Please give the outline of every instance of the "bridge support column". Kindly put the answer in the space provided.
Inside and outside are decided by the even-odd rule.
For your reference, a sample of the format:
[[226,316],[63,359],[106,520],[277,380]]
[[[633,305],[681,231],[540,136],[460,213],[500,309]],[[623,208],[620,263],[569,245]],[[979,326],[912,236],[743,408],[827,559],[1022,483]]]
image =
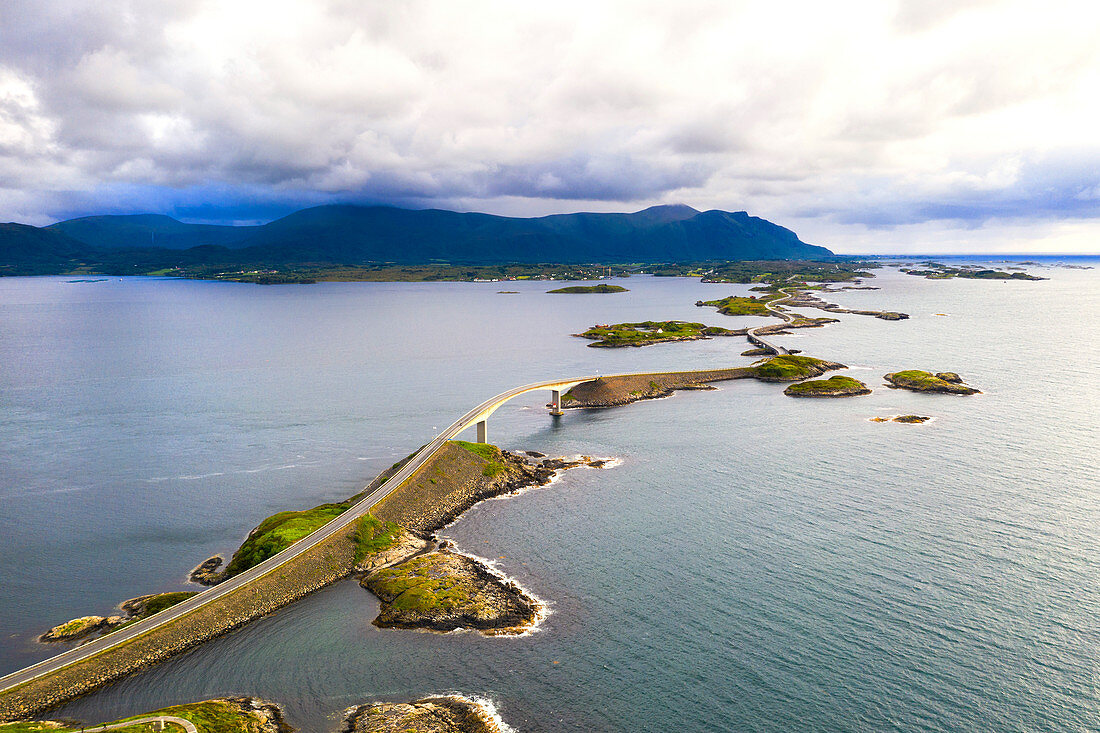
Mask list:
[[563,413],[561,407],[561,390],[551,390],[552,394],[551,407],[550,415],[554,416],[561,416]]
[[476,442],[481,443],[487,443],[487,419],[478,422],[476,428],[477,435]]

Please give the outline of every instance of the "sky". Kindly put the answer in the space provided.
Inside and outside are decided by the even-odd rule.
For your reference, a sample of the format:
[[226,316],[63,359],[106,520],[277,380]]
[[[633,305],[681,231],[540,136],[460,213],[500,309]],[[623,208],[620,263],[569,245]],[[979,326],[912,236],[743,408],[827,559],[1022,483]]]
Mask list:
[[4,0],[0,5],[0,220],[43,225],[79,215],[160,212],[193,222],[256,223],[324,203],[374,203],[528,216],[577,211],[631,211],[662,203],[685,203],[699,209],[745,210],[794,229],[803,240],[845,253],[1100,253],[1100,3],[1057,0],[694,1],[661,2],[422,0]]

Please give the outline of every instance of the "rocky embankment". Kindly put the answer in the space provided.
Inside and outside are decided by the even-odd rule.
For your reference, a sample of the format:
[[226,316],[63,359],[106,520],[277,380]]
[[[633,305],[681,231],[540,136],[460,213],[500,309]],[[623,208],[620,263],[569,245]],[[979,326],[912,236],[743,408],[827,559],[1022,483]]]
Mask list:
[[494,635],[520,634],[531,628],[541,613],[538,601],[529,596],[516,584],[500,577],[474,558],[446,549],[439,549],[372,572],[360,581],[361,585],[376,595],[381,601],[380,613],[373,623],[381,628],[420,629],[447,632],[462,628],[474,629]]
[[793,397],[824,398],[834,398],[867,395],[873,392],[865,384],[853,378],[840,375],[834,375],[828,379],[822,380],[812,380],[793,384],[784,390],[784,394]]
[[493,713],[486,705],[455,695],[422,698],[411,703],[376,703],[352,708],[346,711],[341,733],[503,733]]
[[981,393],[977,389],[964,384],[960,376],[953,372],[946,372],[932,373],[920,370],[907,370],[884,375],[884,379],[894,388],[900,388],[918,392],[969,395]]
[[577,385],[563,396],[562,408],[599,408],[626,405],[640,400],[666,397],[678,390],[704,390],[715,389],[710,383],[719,381],[752,378],[768,382],[791,382],[818,377],[828,371],[847,368],[842,364],[805,356],[788,354],[769,358],[748,367],[699,371],[658,373],[604,377]]

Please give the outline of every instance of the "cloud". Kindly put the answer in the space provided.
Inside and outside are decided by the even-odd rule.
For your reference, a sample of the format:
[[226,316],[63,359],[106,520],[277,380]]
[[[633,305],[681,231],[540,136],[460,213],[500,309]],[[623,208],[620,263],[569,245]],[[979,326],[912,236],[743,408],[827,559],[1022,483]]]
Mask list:
[[101,211],[153,210],[208,219],[264,218],[314,203],[341,201],[460,207],[514,214],[538,214],[572,209],[619,210],[681,200],[701,208],[744,209],[780,221],[816,222],[810,229],[844,238],[854,225],[878,230],[938,222],[976,227],[992,220],[1081,221],[1100,216],[1094,119],[1100,118],[1100,8],[1067,0],[955,2],[853,0],[838,3],[638,2],[519,4],[500,1],[383,3],[346,0],[164,0],[153,4],[130,0],[8,0],[0,10],[0,217],[36,222]]

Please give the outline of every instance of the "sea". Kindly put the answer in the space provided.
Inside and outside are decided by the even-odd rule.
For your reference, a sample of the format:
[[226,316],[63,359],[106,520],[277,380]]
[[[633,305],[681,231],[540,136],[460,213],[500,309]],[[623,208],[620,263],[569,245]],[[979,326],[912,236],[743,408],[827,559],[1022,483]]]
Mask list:
[[[905,311],[908,321],[839,314],[837,323],[776,338],[782,345],[840,363],[874,390],[870,396],[822,401],[784,397],[782,385],[743,380],[618,408],[547,414],[548,393],[528,393],[506,404],[489,420],[489,441],[509,450],[616,458],[614,468],[571,470],[547,487],[479,504],[443,532],[461,549],[486,559],[549,605],[551,613],[534,633],[512,638],[377,629],[377,599],[348,579],[246,626],[50,713],[51,717],[96,723],[184,702],[247,694],[278,702],[299,731],[332,732],[349,706],[453,692],[489,701],[513,731],[1094,731],[1100,722],[1100,260],[1047,258],[1021,266],[1045,281],[927,280],[884,266],[866,286],[825,296],[845,308]],[[228,555],[264,516],[346,498],[482,400],[517,385],[561,376],[748,365],[740,337],[621,349],[597,349],[573,335],[599,323],[679,319],[732,328],[767,323],[764,318],[723,316],[695,302],[749,292],[749,286],[635,275],[614,281],[630,291],[611,295],[549,295],[549,282],[245,284],[156,278],[0,277],[0,674],[58,653],[35,636],[72,617],[110,614],[121,600],[148,593],[190,589],[188,571],[214,553]],[[956,372],[983,393],[969,397],[918,394],[886,388],[883,374],[909,368]],[[924,425],[871,421],[901,413],[931,417]]]

